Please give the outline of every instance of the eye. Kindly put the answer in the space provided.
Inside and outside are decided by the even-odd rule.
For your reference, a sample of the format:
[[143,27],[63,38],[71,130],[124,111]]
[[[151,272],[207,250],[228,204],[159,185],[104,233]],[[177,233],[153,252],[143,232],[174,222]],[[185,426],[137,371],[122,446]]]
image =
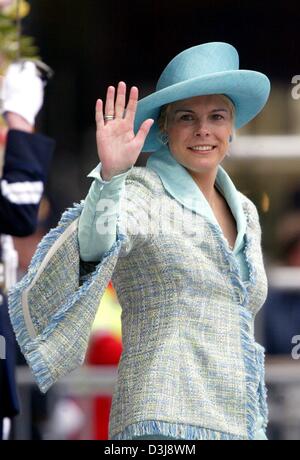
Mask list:
[[185,114],[181,116],[180,119],[181,120],[185,121],[189,121],[193,120],[193,116],[190,114]]
[[212,117],[214,120],[220,120],[224,119],[224,116],[223,116],[219,114],[213,114]]

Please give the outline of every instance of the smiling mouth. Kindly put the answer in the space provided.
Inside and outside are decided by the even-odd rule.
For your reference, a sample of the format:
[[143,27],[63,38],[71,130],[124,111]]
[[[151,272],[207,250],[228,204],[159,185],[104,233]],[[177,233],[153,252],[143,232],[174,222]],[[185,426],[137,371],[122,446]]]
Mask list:
[[198,146],[188,147],[188,149],[194,152],[208,152],[213,150],[216,146],[210,145],[196,145]]

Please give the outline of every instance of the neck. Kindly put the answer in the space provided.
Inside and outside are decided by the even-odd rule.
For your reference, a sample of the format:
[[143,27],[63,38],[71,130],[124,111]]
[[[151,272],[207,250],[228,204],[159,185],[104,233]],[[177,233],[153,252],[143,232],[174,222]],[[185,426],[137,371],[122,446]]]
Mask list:
[[195,172],[196,171],[187,170],[200,189],[201,191],[212,208],[214,207],[219,197],[219,193],[215,186],[216,174],[217,176],[217,170],[207,173],[208,172],[203,173]]

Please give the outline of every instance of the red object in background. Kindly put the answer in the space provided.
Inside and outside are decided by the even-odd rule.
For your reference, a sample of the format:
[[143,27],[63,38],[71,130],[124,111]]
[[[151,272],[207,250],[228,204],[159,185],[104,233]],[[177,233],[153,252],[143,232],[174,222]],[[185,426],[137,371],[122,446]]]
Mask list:
[[[93,334],[91,338],[86,361],[87,365],[118,365],[122,350],[122,343],[120,339],[108,332],[102,332],[100,331]],[[108,395],[102,395],[94,398],[93,407],[93,434],[92,432],[93,439],[100,440],[108,440],[108,433],[109,417],[112,399],[112,396]]]
[[122,343],[120,339],[108,332],[103,332],[99,331],[94,333],[91,338],[89,347],[87,355],[87,364],[92,365],[117,365],[119,361],[121,355],[122,349]]
[[5,146],[7,134],[7,127],[5,126],[0,126],[0,146]]

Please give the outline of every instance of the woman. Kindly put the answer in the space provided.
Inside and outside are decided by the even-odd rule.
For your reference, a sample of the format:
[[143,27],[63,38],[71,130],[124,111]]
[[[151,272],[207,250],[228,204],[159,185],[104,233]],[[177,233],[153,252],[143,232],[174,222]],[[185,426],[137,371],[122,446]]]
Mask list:
[[[111,411],[110,439],[266,439],[267,411],[264,378],[264,350],[254,339],[254,317],[266,299],[267,285],[260,244],[261,233],[257,211],[253,203],[238,191],[220,164],[227,152],[233,131],[252,119],[263,107],[269,95],[269,79],[260,73],[238,69],[238,54],[232,46],[225,43],[209,43],[188,49],[174,58],[162,73],[155,92],[137,103],[137,88],[132,87],[125,111],[126,84],[119,83],[115,102],[113,86],[108,88],[104,112],[102,101],[98,99],[96,108],[97,142],[100,164],[90,175],[95,178],[85,202],[65,213],[59,226],[44,239],[32,262],[31,270],[11,296],[12,320],[21,346],[42,390],[46,391],[55,380],[82,362],[98,300],[111,277],[123,310],[122,317],[123,349]],[[145,168],[133,168],[144,144],[145,151],[152,151]],[[68,272],[62,270],[68,260]]]

